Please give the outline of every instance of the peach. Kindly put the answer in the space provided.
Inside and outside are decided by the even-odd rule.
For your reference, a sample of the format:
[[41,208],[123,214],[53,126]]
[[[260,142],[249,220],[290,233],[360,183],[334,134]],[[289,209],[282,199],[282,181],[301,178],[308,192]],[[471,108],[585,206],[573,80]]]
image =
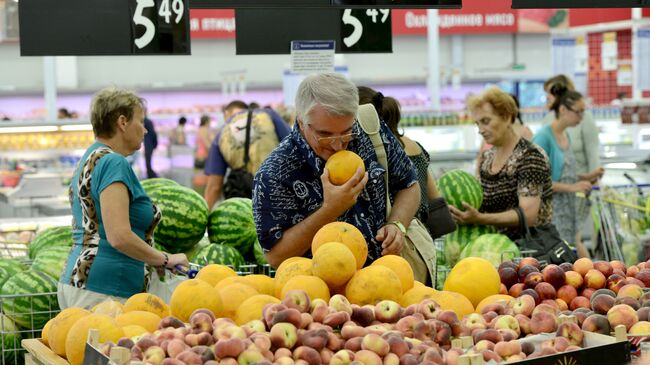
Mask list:
[[160,347],[158,346],[151,346],[144,352],[143,361],[150,363],[154,365],[160,365],[162,362],[166,357],[165,351]]
[[622,304],[627,305],[631,307],[636,311],[636,310],[640,309],[640,304],[638,300],[631,297],[620,297],[615,299],[615,305]]
[[533,289],[528,288],[528,289],[523,290],[520,295],[530,295],[535,301],[536,305],[538,305],[541,301],[541,300],[537,292]]
[[638,309],[637,310],[637,315],[639,319],[639,321],[649,321],[650,319],[650,307],[642,307]]
[[533,314],[530,325],[531,333],[536,334],[547,332],[552,332],[556,331],[557,327],[557,320],[554,315],[543,311]]
[[626,271],[626,267],[624,263],[622,261],[616,260],[614,260],[610,262],[610,263],[614,271],[615,270],[620,270],[624,272]]
[[615,298],[612,297],[606,294],[598,294],[600,295],[593,296],[590,302],[592,308],[595,313],[605,315],[615,304]]
[[569,304],[569,309],[574,310],[578,308],[590,308],[590,303],[589,299],[583,296],[576,296]]
[[639,267],[634,265],[627,268],[626,275],[628,277],[635,277],[640,271]]
[[508,304],[508,308],[512,309],[513,314],[522,314],[526,316],[530,316],[535,307],[535,300],[532,296],[528,295],[522,295],[518,297],[511,300]]
[[557,316],[558,312],[557,308],[551,305],[545,303],[539,304],[541,305],[536,306],[532,313],[533,317],[536,313],[543,312],[545,312],[550,314],[554,316]]
[[634,324],[638,322],[638,317],[635,310],[631,307],[624,304],[620,304],[616,305],[609,310],[607,314],[607,318],[609,322],[611,327],[614,328],[619,325],[625,325],[627,332]]
[[326,346],[329,339],[328,330],[322,329],[309,330],[303,333],[300,339],[301,345],[309,347],[314,349],[319,352],[322,349]]
[[329,302],[329,306],[335,310],[336,311],[340,311],[348,313],[351,316],[353,312],[352,307],[350,303],[346,297],[340,294],[335,294],[330,298]]
[[279,311],[273,315],[271,323],[271,327],[278,323],[287,322],[293,324],[297,328],[301,327],[302,320],[302,316],[300,311],[294,308],[288,308]]
[[375,319],[382,322],[387,323],[393,323],[397,322],[400,318],[400,313],[401,307],[397,302],[390,300],[382,300],[375,305],[374,310]]
[[176,359],[181,361],[187,365],[203,365],[203,362],[200,355],[197,354],[190,350],[186,350],[179,354],[175,357]]
[[357,352],[357,351],[361,350],[361,344],[363,340],[363,337],[355,337],[350,339],[349,339],[345,342],[344,347],[344,349],[349,350],[353,352]]
[[635,277],[634,278],[630,277],[628,278],[626,278],[626,283],[629,284],[635,284],[643,288],[645,288],[645,284],[640,280]]
[[333,328],[337,328],[347,322],[351,320],[350,314],[344,311],[337,311],[339,312],[330,313],[324,317],[322,323]]
[[[482,315],[477,313],[472,313],[465,316],[461,322],[462,326],[470,330],[470,331],[477,328],[479,329],[483,329],[487,328],[487,323]],[[534,307],[534,301],[533,304]]]
[[572,299],[576,297],[577,297],[577,292],[576,288],[570,285],[566,284],[565,284],[558,289],[557,294],[557,298],[561,299],[562,300],[566,303],[571,303]]
[[543,276],[541,272],[532,272],[528,274],[527,274],[524,280],[524,281],[526,288],[530,288],[532,289],[536,287],[539,283],[543,282]]
[[577,289],[581,288],[584,282],[584,277],[579,273],[575,271],[568,271],[566,272],[565,273],[565,281],[566,285],[570,285]]
[[494,347],[494,352],[498,355],[504,360],[508,360],[511,356],[515,355],[519,355],[522,351],[521,344],[517,341],[511,341],[505,342],[506,341],[497,343]]
[[288,308],[292,308],[297,310],[302,313],[309,313],[311,308],[311,303],[310,298],[306,291],[297,289],[287,291],[284,298],[281,302]]
[[584,276],[585,281],[585,285],[589,288],[598,289],[605,287],[606,282],[606,278],[604,274],[598,270],[594,269],[590,269]]
[[580,294],[580,295],[588,299],[591,299],[592,295],[597,291],[597,289],[591,288],[584,288]]
[[559,267],[563,269],[563,271],[567,272],[569,271],[573,271],[573,264],[568,262],[564,262],[559,265]]
[[403,339],[396,336],[389,336],[387,339],[390,348],[390,352],[395,354],[399,357],[402,358],[401,357],[409,352],[409,347],[407,342]]
[[305,346],[298,346],[293,352],[293,356],[294,360],[302,360],[306,361],[310,365],[317,365],[321,364],[322,359],[320,353],[316,350],[312,348]]
[[516,318],[510,315],[502,315],[504,316],[497,317],[496,321],[493,327],[498,330],[502,329],[506,329],[514,331],[516,333],[516,337],[518,337],[520,333],[520,328],[519,323]]
[[354,354],[354,357],[355,361],[358,361],[365,365],[381,365],[384,363],[383,362],[380,356],[375,353],[375,352],[367,350],[360,350]]
[[490,303],[486,305],[482,308],[481,314],[484,314],[488,312],[494,312],[500,315],[504,314],[506,309],[504,304],[500,302],[496,302],[494,303]]
[[551,285],[556,289],[558,289],[566,283],[566,278],[565,271],[557,265],[550,264],[545,267],[542,271],[543,277],[543,281]]
[[185,326],[185,324],[180,320],[172,316],[170,316],[163,318],[160,322],[158,328],[161,329],[169,327],[174,328],[180,328]]
[[[438,313],[440,310],[440,305],[432,299],[425,299],[416,306],[416,312],[423,315],[425,319],[432,319],[436,318]],[[391,323],[395,321],[388,321],[377,318],[381,321],[385,322],[389,322]],[[376,318],[377,317],[377,313],[375,313]],[[384,301],[377,304],[378,305]]]
[[291,323],[284,322],[280,322],[273,325],[270,331],[271,342],[275,348],[286,348],[291,349],[296,344],[298,336],[296,326]]
[[593,263],[594,269],[595,269],[601,272],[606,278],[610,276],[613,272],[613,268],[610,262],[604,261],[596,261]]
[[519,279],[519,277],[517,272],[514,268],[508,267],[504,267],[506,268],[499,269],[498,271],[500,278],[501,283],[505,285],[508,289],[509,288],[518,283]]
[[536,258],[532,257],[525,257],[521,259],[518,265],[519,270],[520,269],[528,265],[537,268],[539,268],[539,262]]
[[584,335],[583,330],[576,323],[566,322],[561,324],[560,324],[557,330],[556,335],[563,337],[569,340],[570,345],[582,346]]
[[626,297],[631,297],[638,300],[644,293],[642,288],[638,285],[634,284],[627,284],[620,289],[617,294],[617,298]]
[[352,351],[343,349],[345,350],[340,350],[335,353],[332,357],[330,361],[330,365],[346,365],[350,364],[353,360],[354,356],[354,354]]
[[[287,309],[286,305],[279,303],[275,304],[268,304],[263,307],[262,314],[263,320],[266,325],[266,327],[270,329],[273,325],[273,319],[276,313],[283,310]],[[216,323],[215,328],[219,327]],[[219,320],[221,319],[216,319]]]
[[634,335],[650,335],[650,322],[646,321],[639,321],[632,326],[629,331],[629,334]]
[[532,333],[532,331],[530,327],[531,320],[528,316],[521,314],[517,314],[515,317],[517,320],[519,324],[521,334],[528,334]]
[[606,288],[607,288],[613,292],[616,293],[624,286],[628,283],[625,277],[618,274],[612,274],[606,281]]
[[568,303],[561,299],[557,299],[555,300],[557,307],[558,307],[560,311],[567,311],[568,309]]
[[368,350],[372,351],[378,355],[382,357],[389,353],[390,347],[387,340],[376,334],[370,333],[364,336],[360,347],[364,350]]
[[515,284],[511,287],[510,288],[508,292],[509,295],[515,298],[519,296],[520,296],[521,292],[525,289],[525,284],[521,283],[516,283],[518,284]]
[[365,327],[371,324],[375,320],[374,311],[374,306],[368,307],[361,307],[355,304],[352,304],[352,308],[353,312],[352,313],[351,319],[359,325]]
[[[534,288],[537,293],[542,301],[549,299],[553,299],[552,300],[556,299],[557,294],[555,289],[554,286],[546,282],[540,282]],[[559,267],[558,270],[560,270]]]
[[183,341],[185,340],[176,339],[172,339],[167,346],[167,353],[169,357],[173,357],[175,358],[176,356],[184,351],[189,349],[189,346]]
[[588,271],[593,269],[594,267],[592,260],[588,258],[580,258],[574,262],[573,267],[574,271],[578,273],[584,277],[587,273]]

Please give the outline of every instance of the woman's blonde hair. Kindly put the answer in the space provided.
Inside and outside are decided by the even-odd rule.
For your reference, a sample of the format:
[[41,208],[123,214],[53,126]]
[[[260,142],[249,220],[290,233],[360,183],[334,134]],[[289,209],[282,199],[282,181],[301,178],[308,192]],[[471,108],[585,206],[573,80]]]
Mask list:
[[145,107],[145,100],[129,90],[112,87],[108,87],[101,90],[94,95],[91,103],[90,118],[94,133],[96,137],[110,138],[116,133],[116,122],[120,115],[124,115],[128,121],[132,120],[136,108],[141,108],[143,111]]
[[468,109],[472,111],[476,110],[486,104],[490,104],[494,111],[494,113],[503,119],[509,121],[514,122],[515,118],[518,114],[518,108],[512,96],[497,87],[490,87],[477,96],[473,97],[468,100]]

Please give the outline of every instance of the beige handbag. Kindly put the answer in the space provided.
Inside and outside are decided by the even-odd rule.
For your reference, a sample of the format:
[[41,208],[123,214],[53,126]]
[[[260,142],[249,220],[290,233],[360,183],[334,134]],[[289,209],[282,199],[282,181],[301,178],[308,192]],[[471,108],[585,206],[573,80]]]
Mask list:
[[[413,218],[408,226],[405,240],[405,244],[402,249],[401,256],[408,261],[412,268],[414,273],[414,278],[419,282],[430,285],[434,285],[436,276],[436,252],[433,240],[425,226],[416,218]],[[386,186],[387,197],[386,202],[386,220],[390,216],[391,206],[389,195],[387,158],[385,149],[380,134],[380,122],[376,110],[372,104],[359,105],[358,116],[358,120],[361,127],[364,131],[372,140],[379,163],[385,168],[386,172],[384,179]],[[419,201],[412,204],[418,205]]]

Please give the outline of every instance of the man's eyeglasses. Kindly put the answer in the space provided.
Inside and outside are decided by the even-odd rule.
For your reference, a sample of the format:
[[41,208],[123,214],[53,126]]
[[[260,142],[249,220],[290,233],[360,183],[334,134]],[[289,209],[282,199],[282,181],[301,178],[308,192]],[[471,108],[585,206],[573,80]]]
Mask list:
[[[335,143],[340,140],[341,144],[346,144],[358,137],[358,133],[349,133],[342,135],[336,136],[320,137],[316,137],[317,141],[321,147],[334,147]],[[313,131],[315,135],[319,135],[317,131],[315,131],[309,124],[305,124]],[[355,122],[356,124],[356,119]]]
[[579,117],[583,117],[585,110],[576,110],[568,106],[566,106],[568,110],[573,112],[576,113]]

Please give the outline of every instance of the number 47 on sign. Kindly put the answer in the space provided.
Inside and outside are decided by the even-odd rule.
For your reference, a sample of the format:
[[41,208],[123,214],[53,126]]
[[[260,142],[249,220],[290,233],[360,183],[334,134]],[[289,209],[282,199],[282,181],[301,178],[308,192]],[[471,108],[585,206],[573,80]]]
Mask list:
[[[343,38],[344,44],[348,47],[354,46],[362,38],[364,29],[364,23],[367,23],[367,19],[360,19],[352,13],[352,9],[345,9],[343,13],[342,20],[343,24],[350,25],[354,28],[348,37]],[[372,23],[385,23],[390,14],[390,9],[366,9],[365,14]]]

